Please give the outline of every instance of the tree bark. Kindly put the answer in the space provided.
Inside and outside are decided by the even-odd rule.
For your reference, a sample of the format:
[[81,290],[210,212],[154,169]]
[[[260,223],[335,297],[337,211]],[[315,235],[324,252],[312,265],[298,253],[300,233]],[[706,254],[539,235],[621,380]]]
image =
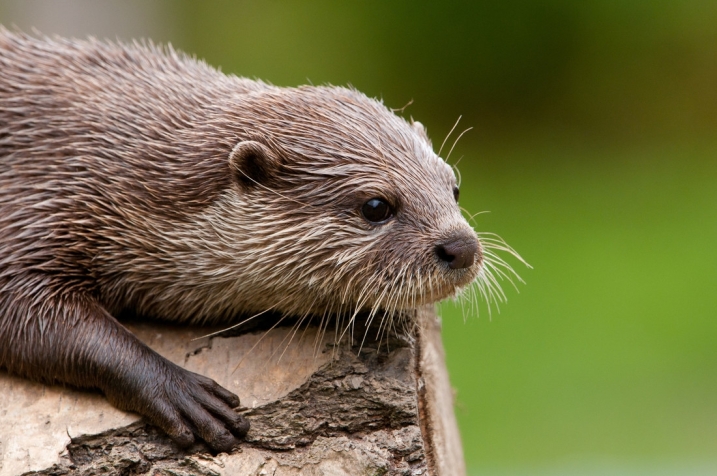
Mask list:
[[260,331],[229,337],[202,337],[208,330],[144,324],[128,325],[142,340],[172,361],[210,377],[239,395],[252,426],[246,439],[232,454],[213,454],[202,443],[183,450],[137,416],[112,408],[101,395],[34,383],[0,373],[0,476],[24,474],[61,475],[121,474],[226,475],[292,475],[307,474],[348,475],[383,474],[452,476],[465,474],[462,451],[453,408],[453,398],[444,360],[439,321],[431,307],[417,310],[418,329],[411,343],[394,339],[382,346],[372,343],[333,346],[334,334],[320,338],[318,328],[301,329],[292,337],[292,327],[277,327],[270,332]]

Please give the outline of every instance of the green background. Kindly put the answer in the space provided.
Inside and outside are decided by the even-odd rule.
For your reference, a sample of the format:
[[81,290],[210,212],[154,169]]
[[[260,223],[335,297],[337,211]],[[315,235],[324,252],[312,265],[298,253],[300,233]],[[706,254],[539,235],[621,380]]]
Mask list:
[[546,474],[717,474],[717,3],[712,1],[503,1],[484,2],[218,2],[152,2],[154,19],[145,36],[172,43],[229,72],[287,86],[305,83],[351,85],[397,109],[414,100],[404,113],[423,122],[438,145],[461,115],[460,129],[474,127],[460,140],[450,160],[462,171],[461,204],[471,212],[490,211],[476,216],[476,230],[500,233],[533,267],[532,271],[511,260],[527,284],[505,288],[509,301],[490,317],[484,304],[478,314],[456,302],[442,305],[445,342],[467,463],[471,474],[519,475]]

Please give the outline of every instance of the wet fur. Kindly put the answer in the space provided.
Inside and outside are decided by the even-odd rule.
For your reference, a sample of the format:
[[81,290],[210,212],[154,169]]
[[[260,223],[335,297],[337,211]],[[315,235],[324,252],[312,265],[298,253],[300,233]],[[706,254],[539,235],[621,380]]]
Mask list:
[[[483,258],[467,269],[449,270],[435,258],[435,244],[457,232],[473,234],[454,200],[455,174],[434,151],[421,125],[405,121],[377,102],[352,89],[333,87],[282,88],[225,74],[173,50],[146,44],[120,45],[95,41],[38,39],[1,29],[0,34],[0,309],[0,365],[15,373],[41,380],[102,389],[117,406],[141,412],[183,444],[193,439],[188,430],[222,450],[232,438],[196,421],[182,429],[183,414],[169,418],[162,408],[145,408],[152,399],[162,400],[167,390],[142,390],[158,375],[168,382],[185,377],[231,405],[235,401],[198,376],[187,377],[141,344],[112,317],[127,311],[150,318],[189,323],[219,323],[268,309],[297,316],[368,312],[397,316],[399,311],[453,296],[484,273]],[[375,196],[385,197],[397,212],[393,220],[378,226],[367,223],[358,212],[362,203]],[[130,366],[143,366],[150,382],[129,374],[131,391],[116,387],[117,373]],[[246,423],[214,409],[236,436],[246,431]],[[236,156],[242,142],[255,148]]]

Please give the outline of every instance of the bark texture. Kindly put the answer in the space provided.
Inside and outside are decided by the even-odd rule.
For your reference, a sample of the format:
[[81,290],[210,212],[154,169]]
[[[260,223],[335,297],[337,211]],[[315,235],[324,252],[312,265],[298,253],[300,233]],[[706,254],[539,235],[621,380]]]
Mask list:
[[207,330],[136,325],[132,331],[170,360],[210,377],[239,395],[252,426],[246,440],[232,454],[213,454],[201,443],[182,451],[163,434],[134,415],[115,410],[99,395],[37,384],[0,373],[0,476],[23,474],[60,475],[120,474],[125,475],[313,475],[426,475],[449,476],[464,474],[463,457],[452,405],[452,393],[445,368],[439,323],[432,309],[420,309],[417,314],[421,326],[413,344],[394,340],[387,349],[368,342],[361,347],[333,347],[333,335],[320,339],[316,328],[300,331],[286,347],[292,332],[290,328],[276,328],[263,338],[263,331],[231,337],[199,338]]

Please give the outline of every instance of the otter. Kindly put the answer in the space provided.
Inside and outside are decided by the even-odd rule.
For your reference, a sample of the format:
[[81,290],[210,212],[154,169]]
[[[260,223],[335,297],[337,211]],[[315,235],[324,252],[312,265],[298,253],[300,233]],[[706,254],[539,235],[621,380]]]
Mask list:
[[127,310],[145,318],[190,324],[232,323],[240,317],[269,310],[296,316],[365,312],[393,314],[456,295],[486,273],[490,252],[460,212],[455,171],[434,151],[422,124],[400,118],[380,102],[349,88],[324,86],[279,87],[222,73],[199,60],[149,42],[132,44],[36,37],[0,28],[0,324],[0,367],[14,374],[44,382],[98,390],[116,407],[139,413],[184,447],[200,438],[216,451],[228,451],[248,430],[248,421],[235,411],[240,399],[209,379],[172,364],[142,343],[116,319]]

